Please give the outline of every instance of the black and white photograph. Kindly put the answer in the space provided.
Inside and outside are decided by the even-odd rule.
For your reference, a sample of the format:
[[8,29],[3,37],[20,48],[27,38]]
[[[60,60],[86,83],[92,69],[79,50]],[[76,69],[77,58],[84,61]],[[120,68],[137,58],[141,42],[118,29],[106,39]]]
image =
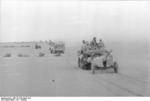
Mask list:
[[119,0],[44,0],[0,0],[0,96],[15,96],[38,97],[149,97],[150,95],[150,44],[150,1],[134,0],[132,1],[126,0],[121,1]]

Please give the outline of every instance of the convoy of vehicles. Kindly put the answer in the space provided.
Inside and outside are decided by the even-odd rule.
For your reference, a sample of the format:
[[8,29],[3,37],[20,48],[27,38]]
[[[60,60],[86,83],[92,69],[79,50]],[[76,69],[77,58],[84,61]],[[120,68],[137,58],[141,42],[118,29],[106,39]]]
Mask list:
[[[101,41],[103,40],[99,40],[99,43],[96,42],[96,38],[95,36],[91,42],[85,41],[83,39],[82,43],[83,43],[81,48],[78,52],[78,67],[85,70],[91,70],[93,74],[94,74],[96,70],[105,70],[111,68],[109,69],[113,69],[114,73],[118,73],[118,63],[113,59],[112,50],[108,51],[105,47],[103,42]],[[60,55],[65,53],[65,43],[60,41],[58,42],[51,42],[53,41],[49,42],[50,47],[49,48],[51,54],[55,54],[55,56],[60,56]],[[36,44],[35,47],[36,49],[40,49],[41,47],[40,45]]]

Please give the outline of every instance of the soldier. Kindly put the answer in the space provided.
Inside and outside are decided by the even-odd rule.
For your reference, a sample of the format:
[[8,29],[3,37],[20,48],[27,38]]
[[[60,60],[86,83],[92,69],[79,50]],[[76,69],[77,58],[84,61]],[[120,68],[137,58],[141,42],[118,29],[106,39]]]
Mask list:
[[96,41],[96,37],[94,37],[90,44],[92,48],[92,49],[96,49],[98,45]]
[[86,44],[86,50],[90,50],[91,46],[90,48],[90,44],[87,40],[85,44]]
[[104,48],[104,44],[102,40],[100,39],[98,44],[98,48]]
[[83,52],[86,51],[86,44],[85,40],[82,41],[82,45],[81,49]]

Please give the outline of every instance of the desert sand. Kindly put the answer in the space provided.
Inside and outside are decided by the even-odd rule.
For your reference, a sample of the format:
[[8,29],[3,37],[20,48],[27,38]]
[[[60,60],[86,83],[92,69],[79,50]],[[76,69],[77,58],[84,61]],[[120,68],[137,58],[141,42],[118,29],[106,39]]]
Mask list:
[[[60,56],[56,56],[50,53],[48,49],[49,45],[45,43],[39,43],[42,47],[42,49],[34,49],[35,42],[21,43],[1,43],[0,46],[0,96],[150,96],[149,80],[148,58],[144,56],[146,56],[146,50],[141,50],[145,54],[141,54],[140,49],[134,49],[139,52],[129,52],[130,50],[125,52],[122,48],[120,49],[115,47],[113,50],[114,52],[114,57],[119,65],[119,73],[117,74],[113,73],[112,70],[98,70],[94,76],[90,70],[82,70],[78,67],[77,62],[77,52],[78,48],[74,47],[67,47],[65,53]],[[40,52],[44,53],[44,56],[38,56]]]

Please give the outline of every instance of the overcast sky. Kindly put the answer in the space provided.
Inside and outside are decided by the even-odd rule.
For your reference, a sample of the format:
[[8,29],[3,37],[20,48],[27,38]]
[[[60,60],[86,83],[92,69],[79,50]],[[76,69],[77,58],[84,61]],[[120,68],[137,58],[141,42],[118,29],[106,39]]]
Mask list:
[[89,40],[91,37],[96,36],[105,40],[114,41],[144,41],[148,40],[148,35],[150,32],[150,2],[123,1],[122,2],[116,1],[105,1],[89,0],[91,1],[83,0],[84,1],[78,0],[64,1],[58,0],[5,0],[1,0],[1,27],[0,40],[1,42],[10,41],[21,41],[44,40],[63,40],[67,42],[71,42],[74,43],[85,39]]

